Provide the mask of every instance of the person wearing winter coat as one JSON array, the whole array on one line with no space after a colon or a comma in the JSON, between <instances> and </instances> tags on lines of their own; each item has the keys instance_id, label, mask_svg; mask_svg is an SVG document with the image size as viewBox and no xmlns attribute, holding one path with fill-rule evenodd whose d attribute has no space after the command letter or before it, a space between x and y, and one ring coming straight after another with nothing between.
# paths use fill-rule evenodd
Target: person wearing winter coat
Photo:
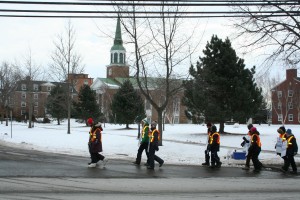
<instances>
[{"instance_id":1,"label":"person wearing winter coat","mask_svg":"<svg viewBox=\"0 0 300 200\"><path fill-rule=\"evenodd\" d=\"M286 158L284 161L284 165L282 168L283 172L287 172L291 164L292 169L291 173L293 174L297 174L297 167L295 162L294 157L297 153L298 152L298 148L295 136L292 134L292 130L291 129L287 129L286 132L287 147L286 150Z\"/></svg>"},{"instance_id":2,"label":"person wearing winter coat","mask_svg":"<svg viewBox=\"0 0 300 200\"><path fill-rule=\"evenodd\" d=\"M217 131L217 129L215 125L214 124L211 128L211 131L209 136L209 140L208 151L212 152L211 153L211 168L216 168L214 167L220 168L222 164L222 162L220 162L220 159L217 152L220 150L220 135Z\"/></svg>"},{"instance_id":3,"label":"person wearing winter coat","mask_svg":"<svg viewBox=\"0 0 300 200\"><path fill-rule=\"evenodd\" d=\"M261 147L260 134L255 127L253 127L250 129L251 137L250 145L249 149L249 153L251 156L252 161L254 166L254 172L259 172L261 169L263 165L262 164L259 160L258 157L261 151Z\"/></svg>"},{"instance_id":4,"label":"person wearing winter coat","mask_svg":"<svg viewBox=\"0 0 300 200\"><path fill-rule=\"evenodd\" d=\"M91 128L89 134L89 140L88 145L91 161L88 165L88 167L96 167L98 161L101 160L103 161L104 165L106 164L107 160L104 156L99 153L103 151L102 146L102 133L103 129L101 124L99 121L96 125L96 122L95 124L92 118L90 118L87 120L87 124L91 126Z\"/></svg>"},{"instance_id":5,"label":"person wearing winter coat","mask_svg":"<svg viewBox=\"0 0 300 200\"><path fill-rule=\"evenodd\" d=\"M144 118L141 122L143 128L142 130L141 137L142 139L140 145L138 149L138 151L136 159L136 161L132 163L139 166L141 161L143 151L145 150L146 156L147 156L147 160L146 165L150 165L148 163L149 154L148 151L149 137L149 133L150 129L149 128L149 124L147 120L145 119Z\"/></svg>"},{"instance_id":6,"label":"person wearing winter coat","mask_svg":"<svg viewBox=\"0 0 300 200\"><path fill-rule=\"evenodd\" d=\"M160 139L160 134L159 130L156 129L157 123L158 122L154 121L151 124L151 132L149 135L149 167L148 165L147 169L153 170L155 166L154 160L155 162L156 160L159 164L159 168L160 167L164 164L164 160L159 157L156 155L155 154L156 151L159 151L158 143Z\"/></svg>"},{"instance_id":7,"label":"person wearing winter coat","mask_svg":"<svg viewBox=\"0 0 300 200\"><path fill-rule=\"evenodd\" d=\"M276 131L280 134L279 135L277 139L277 143L276 141L275 147L277 155L281 156L282 151L285 151L285 148L281 148L283 147L283 143L287 142L286 141L286 130L284 126L282 126ZM285 159L285 156L282 156L283 159Z\"/></svg>"},{"instance_id":8,"label":"person wearing winter coat","mask_svg":"<svg viewBox=\"0 0 300 200\"><path fill-rule=\"evenodd\" d=\"M251 154L249 154L249 150L251 138L251 134L250 130L253 126L254 125L250 124L246 127L248 128L248 131L247 135L243 137L243 142L241 144L242 147L244 147L244 152L246 152L246 160L245 167L241 168L244 170L249 170L250 168L250 166Z\"/></svg>"},{"instance_id":9,"label":"person wearing winter coat","mask_svg":"<svg viewBox=\"0 0 300 200\"><path fill-rule=\"evenodd\" d=\"M207 128L207 145L206 149L204 153L205 153L205 162L201 164L204 166L208 166L210 165L209 160L210 162L210 153L208 149L209 147L209 138L211 131L212 124L209 122L206 124Z\"/></svg>"}]
</instances>

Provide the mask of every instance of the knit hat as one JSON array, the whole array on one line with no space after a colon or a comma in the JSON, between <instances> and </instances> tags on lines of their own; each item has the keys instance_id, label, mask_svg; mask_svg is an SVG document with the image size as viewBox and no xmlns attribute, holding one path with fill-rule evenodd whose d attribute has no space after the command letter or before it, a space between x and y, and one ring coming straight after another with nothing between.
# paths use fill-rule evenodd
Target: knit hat
<instances>
[{"instance_id":1,"label":"knit hat","mask_svg":"<svg viewBox=\"0 0 300 200\"><path fill-rule=\"evenodd\" d=\"M251 133L256 132L257 132L257 129L254 127L253 126L250 130Z\"/></svg>"},{"instance_id":2,"label":"knit hat","mask_svg":"<svg viewBox=\"0 0 300 200\"><path fill-rule=\"evenodd\" d=\"M292 134L292 130L291 129L287 129L286 132L289 136L290 135Z\"/></svg>"},{"instance_id":3,"label":"knit hat","mask_svg":"<svg viewBox=\"0 0 300 200\"><path fill-rule=\"evenodd\" d=\"M248 124L247 128L248 128L249 131L253 126L252 124Z\"/></svg>"},{"instance_id":4,"label":"knit hat","mask_svg":"<svg viewBox=\"0 0 300 200\"><path fill-rule=\"evenodd\" d=\"M93 123L93 119L92 118L88 118L87 123L88 125L92 125Z\"/></svg>"},{"instance_id":5,"label":"knit hat","mask_svg":"<svg viewBox=\"0 0 300 200\"><path fill-rule=\"evenodd\" d=\"M286 130L284 126L283 126L279 127L279 129L277 131L277 132L282 134L286 132Z\"/></svg>"},{"instance_id":6,"label":"knit hat","mask_svg":"<svg viewBox=\"0 0 300 200\"><path fill-rule=\"evenodd\" d=\"M156 127L157 126L157 122L156 121L152 121L151 123L151 127Z\"/></svg>"},{"instance_id":7,"label":"knit hat","mask_svg":"<svg viewBox=\"0 0 300 200\"><path fill-rule=\"evenodd\" d=\"M142 123L147 124L149 124L146 118L142 120Z\"/></svg>"},{"instance_id":8,"label":"knit hat","mask_svg":"<svg viewBox=\"0 0 300 200\"><path fill-rule=\"evenodd\" d=\"M211 130L213 133L217 131L217 128L214 124L211 128Z\"/></svg>"}]
</instances>

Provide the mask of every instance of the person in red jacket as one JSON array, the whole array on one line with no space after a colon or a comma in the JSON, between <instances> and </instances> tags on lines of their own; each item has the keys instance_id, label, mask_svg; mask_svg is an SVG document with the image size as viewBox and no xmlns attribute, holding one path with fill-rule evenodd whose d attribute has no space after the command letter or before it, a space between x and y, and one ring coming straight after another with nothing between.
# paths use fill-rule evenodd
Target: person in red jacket
<instances>
[{"instance_id":1,"label":"person in red jacket","mask_svg":"<svg viewBox=\"0 0 300 200\"><path fill-rule=\"evenodd\" d=\"M96 167L98 161L101 160L103 161L104 167L107 162L107 160L104 156L99 153L103 151L102 146L102 133L103 129L100 122L96 123L95 124L92 118L90 118L87 120L87 124L92 127L91 128L89 134L89 140L88 144L91 161L88 166L89 167Z\"/></svg>"}]
</instances>

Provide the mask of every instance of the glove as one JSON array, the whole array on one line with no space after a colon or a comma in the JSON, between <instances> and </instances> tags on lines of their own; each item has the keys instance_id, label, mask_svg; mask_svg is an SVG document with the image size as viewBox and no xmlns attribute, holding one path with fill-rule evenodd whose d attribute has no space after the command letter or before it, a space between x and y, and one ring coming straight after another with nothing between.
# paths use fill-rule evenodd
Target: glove
<instances>
[{"instance_id":1,"label":"glove","mask_svg":"<svg viewBox=\"0 0 300 200\"><path fill-rule=\"evenodd\" d=\"M154 148L156 151L159 151L159 149L158 145L155 145Z\"/></svg>"},{"instance_id":2,"label":"glove","mask_svg":"<svg viewBox=\"0 0 300 200\"><path fill-rule=\"evenodd\" d=\"M249 143L249 140L246 139L246 137L243 137L243 140L247 143Z\"/></svg>"},{"instance_id":3,"label":"glove","mask_svg":"<svg viewBox=\"0 0 300 200\"><path fill-rule=\"evenodd\" d=\"M294 152L294 156L298 155L297 154L297 152Z\"/></svg>"},{"instance_id":4,"label":"glove","mask_svg":"<svg viewBox=\"0 0 300 200\"><path fill-rule=\"evenodd\" d=\"M246 142L244 140L241 144L241 145L243 148Z\"/></svg>"}]
</instances>

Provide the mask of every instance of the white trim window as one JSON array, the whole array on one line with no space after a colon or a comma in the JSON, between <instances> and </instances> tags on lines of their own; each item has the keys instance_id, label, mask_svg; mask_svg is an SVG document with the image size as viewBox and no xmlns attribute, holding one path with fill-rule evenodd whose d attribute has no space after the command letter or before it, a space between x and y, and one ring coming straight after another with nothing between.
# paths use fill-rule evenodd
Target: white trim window
<instances>
[{"instance_id":1,"label":"white trim window","mask_svg":"<svg viewBox=\"0 0 300 200\"><path fill-rule=\"evenodd\" d=\"M26 102L22 101L21 103L21 107L26 107Z\"/></svg>"},{"instance_id":2,"label":"white trim window","mask_svg":"<svg viewBox=\"0 0 300 200\"><path fill-rule=\"evenodd\" d=\"M293 90L288 90L288 97L293 97Z\"/></svg>"},{"instance_id":3,"label":"white trim window","mask_svg":"<svg viewBox=\"0 0 300 200\"><path fill-rule=\"evenodd\" d=\"M288 120L291 121L293 121L293 114L289 114L288 116Z\"/></svg>"},{"instance_id":4,"label":"white trim window","mask_svg":"<svg viewBox=\"0 0 300 200\"><path fill-rule=\"evenodd\" d=\"M34 99L38 99L38 94L34 94Z\"/></svg>"},{"instance_id":5,"label":"white trim window","mask_svg":"<svg viewBox=\"0 0 300 200\"><path fill-rule=\"evenodd\" d=\"M22 99L26 99L26 93L24 92L22 92L21 97Z\"/></svg>"},{"instance_id":6,"label":"white trim window","mask_svg":"<svg viewBox=\"0 0 300 200\"><path fill-rule=\"evenodd\" d=\"M278 102L278 107L277 107L280 111L282 108L282 103L280 102Z\"/></svg>"},{"instance_id":7,"label":"white trim window","mask_svg":"<svg viewBox=\"0 0 300 200\"><path fill-rule=\"evenodd\" d=\"M282 91L277 91L277 94L278 98L282 98Z\"/></svg>"},{"instance_id":8,"label":"white trim window","mask_svg":"<svg viewBox=\"0 0 300 200\"><path fill-rule=\"evenodd\" d=\"M288 102L288 107L289 109L293 109L293 102Z\"/></svg>"},{"instance_id":9,"label":"white trim window","mask_svg":"<svg viewBox=\"0 0 300 200\"><path fill-rule=\"evenodd\" d=\"M38 102L34 102L34 107L38 107Z\"/></svg>"},{"instance_id":10,"label":"white trim window","mask_svg":"<svg viewBox=\"0 0 300 200\"><path fill-rule=\"evenodd\" d=\"M34 91L38 91L38 84L34 84L33 87Z\"/></svg>"},{"instance_id":11,"label":"white trim window","mask_svg":"<svg viewBox=\"0 0 300 200\"><path fill-rule=\"evenodd\" d=\"M22 84L21 87L22 90L25 91L27 90L26 84Z\"/></svg>"},{"instance_id":12,"label":"white trim window","mask_svg":"<svg viewBox=\"0 0 300 200\"><path fill-rule=\"evenodd\" d=\"M283 116L282 118L282 114L278 114L278 121L281 122L282 122Z\"/></svg>"}]
</instances>

